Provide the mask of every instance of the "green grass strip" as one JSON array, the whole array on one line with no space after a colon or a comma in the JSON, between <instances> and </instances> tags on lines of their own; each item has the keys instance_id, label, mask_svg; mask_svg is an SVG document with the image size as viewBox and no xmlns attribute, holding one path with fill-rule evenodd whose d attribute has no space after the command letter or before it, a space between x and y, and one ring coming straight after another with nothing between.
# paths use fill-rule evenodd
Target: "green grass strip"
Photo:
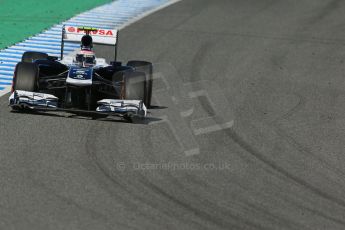
<instances>
[{"instance_id":1,"label":"green grass strip","mask_svg":"<svg viewBox=\"0 0 345 230\"><path fill-rule=\"evenodd\" d=\"M112 1L110 0L0 0L0 50L23 40L28 37L38 33L56 24L66 20L78 14L98 6Z\"/></svg>"}]
</instances>

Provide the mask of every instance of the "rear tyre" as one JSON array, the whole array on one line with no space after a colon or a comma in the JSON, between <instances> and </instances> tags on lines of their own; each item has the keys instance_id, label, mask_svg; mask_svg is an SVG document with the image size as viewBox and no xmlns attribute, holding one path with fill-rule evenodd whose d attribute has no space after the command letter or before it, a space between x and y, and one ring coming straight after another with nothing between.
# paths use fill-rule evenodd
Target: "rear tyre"
<instances>
[{"instance_id":1,"label":"rear tyre","mask_svg":"<svg viewBox=\"0 0 345 230\"><path fill-rule=\"evenodd\" d=\"M33 62L36 60L40 60L44 59L42 60L48 59L48 54L40 52L28 51L26 53L25 51L23 55L22 56L22 62L32 63Z\"/></svg>"},{"instance_id":2,"label":"rear tyre","mask_svg":"<svg viewBox=\"0 0 345 230\"><path fill-rule=\"evenodd\" d=\"M127 63L127 67L128 66L135 68L135 71L145 73L146 77L146 101L144 102L148 109L151 105L152 92L153 82L153 67L152 63L144 61L140 61L132 60Z\"/></svg>"},{"instance_id":3,"label":"rear tyre","mask_svg":"<svg viewBox=\"0 0 345 230\"><path fill-rule=\"evenodd\" d=\"M20 62L16 65L13 82L13 90L20 90L34 92L38 87L38 83L37 85L39 72L38 66L34 63Z\"/></svg>"}]
</instances>

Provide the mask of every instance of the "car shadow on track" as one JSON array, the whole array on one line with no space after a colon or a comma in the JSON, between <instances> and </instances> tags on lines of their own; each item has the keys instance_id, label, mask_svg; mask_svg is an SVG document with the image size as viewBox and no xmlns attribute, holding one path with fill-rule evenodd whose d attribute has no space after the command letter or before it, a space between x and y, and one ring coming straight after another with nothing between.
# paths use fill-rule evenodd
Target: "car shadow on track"
<instances>
[{"instance_id":1,"label":"car shadow on track","mask_svg":"<svg viewBox=\"0 0 345 230\"><path fill-rule=\"evenodd\" d=\"M44 112L29 110L22 110L20 111L12 110L11 113L20 114L25 114L37 116L57 117L61 118L78 119L94 121L111 122L136 124L147 125L153 122L161 121L163 119L148 116L144 118L136 117L134 117L130 119L125 119L120 117L110 116L106 117L98 116L91 117L93 116L82 116L68 113L58 112ZM165 109L168 107L158 106L153 106L149 109ZM152 114L149 111L148 114Z\"/></svg>"}]
</instances>

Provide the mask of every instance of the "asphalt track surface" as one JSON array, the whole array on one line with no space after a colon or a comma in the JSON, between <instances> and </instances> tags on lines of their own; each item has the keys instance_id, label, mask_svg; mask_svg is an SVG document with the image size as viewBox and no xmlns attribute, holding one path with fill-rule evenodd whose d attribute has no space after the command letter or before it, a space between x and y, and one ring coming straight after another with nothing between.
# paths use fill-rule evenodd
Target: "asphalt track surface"
<instances>
[{"instance_id":1,"label":"asphalt track surface","mask_svg":"<svg viewBox=\"0 0 345 230\"><path fill-rule=\"evenodd\" d=\"M157 70L154 97L155 108L150 115L160 119L152 119L146 124L131 124L119 122L11 113L7 106L7 97L1 97L0 128L0 229L314 229L345 229L345 206L344 133L345 128L344 49L343 13L345 2L338 0L321 1L317 0L274 1L262 0L185 0L158 12L124 29L120 36L120 59L126 60L135 58L154 61ZM158 169L149 164L137 166L144 163L158 164L171 163L169 167ZM112 50L97 46L98 53L109 56ZM213 168L205 168L211 164Z\"/></svg>"}]
</instances>

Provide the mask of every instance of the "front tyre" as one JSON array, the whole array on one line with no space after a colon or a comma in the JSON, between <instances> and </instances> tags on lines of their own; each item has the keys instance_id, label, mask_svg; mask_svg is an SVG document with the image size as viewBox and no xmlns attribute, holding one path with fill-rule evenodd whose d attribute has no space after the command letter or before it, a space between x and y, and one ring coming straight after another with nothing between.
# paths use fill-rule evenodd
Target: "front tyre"
<instances>
[{"instance_id":1,"label":"front tyre","mask_svg":"<svg viewBox=\"0 0 345 230\"><path fill-rule=\"evenodd\" d=\"M144 102L148 109L151 105L152 92L153 82L153 66L151 62L141 61L132 60L127 63L127 66L133 67L137 72L141 72L145 73L146 79L146 90L145 88L146 94L146 101L144 101Z\"/></svg>"},{"instance_id":2,"label":"front tyre","mask_svg":"<svg viewBox=\"0 0 345 230\"><path fill-rule=\"evenodd\" d=\"M16 66L14 74L13 85L13 90L20 90L33 92L38 89L38 81L39 71L38 67L35 63L19 62Z\"/></svg>"},{"instance_id":3,"label":"front tyre","mask_svg":"<svg viewBox=\"0 0 345 230\"><path fill-rule=\"evenodd\" d=\"M144 102L145 103L147 102L146 93L146 78L144 73L140 72L126 72L124 75L124 99L129 100L140 100Z\"/></svg>"}]
</instances>

